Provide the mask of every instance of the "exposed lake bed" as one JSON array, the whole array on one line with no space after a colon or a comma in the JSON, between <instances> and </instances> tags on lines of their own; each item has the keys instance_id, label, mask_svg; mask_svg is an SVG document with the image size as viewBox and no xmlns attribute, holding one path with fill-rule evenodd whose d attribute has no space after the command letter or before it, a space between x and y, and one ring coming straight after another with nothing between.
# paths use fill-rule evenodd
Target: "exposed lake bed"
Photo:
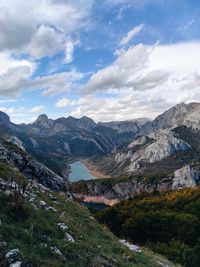
<instances>
[{"instance_id":1,"label":"exposed lake bed","mask_svg":"<svg viewBox=\"0 0 200 267\"><path fill-rule=\"evenodd\" d=\"M88 159L82 159L69 164L70 168L70 172L68 176L69 181L72 182L76 182L82 180L88 180L104 178L110 178L98 171L95 165L91 163Z\"/></svg>"}]
</instances>

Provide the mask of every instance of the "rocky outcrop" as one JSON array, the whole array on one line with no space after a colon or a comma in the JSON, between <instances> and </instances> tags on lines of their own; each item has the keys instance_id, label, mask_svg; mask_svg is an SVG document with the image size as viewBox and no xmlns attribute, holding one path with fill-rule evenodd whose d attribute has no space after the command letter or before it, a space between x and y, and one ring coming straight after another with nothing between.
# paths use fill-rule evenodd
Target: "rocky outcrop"
<instances>
[{"instance_id":1,"label":"rocky outcrop","mask_svg":"<svg viewBox=\"0 0 200 267\"><path fill-rule=\"evenodd\" d=\"M163 113L155 118L152 122L147 122L141 130L138 135L141 136L145 135L149 135L150 133L165 129L184 124L185 125L184 121L191 114L200 108L200 104L198 103L192 103L188 104L182 103L176 105ZM198 120L199 122L199 117Z\"/></svg>"},{"instance_id":2,"label":"rocky outcrop","mask_svg":"<svg viewBox=\"0 0 200 267\"><path fill-rule=\"evenodd\" d=\"M185 188L191 187L195 187L199 182L200 177L200 173L195 169L192 167L188 165L187 165L179 169L174 172L174 177L172 181L172 188L173 190Z\"/></svg>"},{"instance_id":3,"label":"rocky outcrop","mask_svg":"<svg viewBox=\"0 0 200 267\"><path fill-rule=\"evenodd\" d=\"M46 114L41 114L36 120L36 121L31 124L28 125L29 129L30 128L38 129L41 134L45 133L49 135L51 135L55 134L59 132L63 132L71 130L80 129L90 130L94 128L96 124L93 120L85 116L79 119L71 117L71 116L64 118L64 117L56 119L57 120L49 119ZM52 131L48 132L47 131L48 129Z\"/></svg>"},{"instance_id":4,"label":"rocky outcrop","mask_svg":"<svg viewBox=\"0 0 200 267\"><path fill-rule=\"evenodd\" d=\"M43 185L57 191L62 190L66 191L67 189L67 183L64 179L53 172L38 161L30 156L19 148L14 145L11 144L2 140L0 140L0 158L15 167L27 177L27 178L36 180Z\"/></svg>"},{"instance_id":5,"label":"rocky outcrop","mask_svg":"<svg viewBox=\"0 0 200 267\"><path fill-rule=\"evenodd\" d=\"M25 151L25 149L21 140L18 139L20 138L15 137L17 136L11 135L8 140L8 142L12 143L12 144L16 145L21 149Z\"/></svg>"},{"instance_id":6,"label":"rocky outcrop","mask_svg":"<svg viewBox=\"0 0 200 267\"><path fill-rule=\"evenodd\" d=\"M177 152L181 151L185 151L191 149L191 147L188 143L183 140L178 138L172 131L165 130L150 134L148 137L144 137L140 138L132 143L128 146L128 150L122 153L118 153L115 157L115 161L118 163L129 160L128 168L126 168L126 172L133 172L139 169L146 164L151 164L162 160L172 155ZM135 151L132 149L139 145L140 147ZM152 141L149 143L147 143L147 138Z\"/></svg>"},{"instance_id":7,"label":"rocky outcrop","mask_svg":"<svg viewBox=\"0 0 200 267\"><path fill-rule=\"evenodd\" d=\"M142 179L138 177L134 177L120 181L114 181L110 182L109 180L102 180L84 181L73 183L70 188L71 190L76 196L88 201L90 198L92 203L92 196L95 201L95 197L98 197L98 202L102 201L105 205L110 203L106 200L120 200L127 199L134 196L134 195L142 192L146 192L150 193L156 190L160 190L162 191L171 189L171 179L167 178L162 179L159 184L154 184L146 182Z\"/></svg>"},{"instance_id":8,"label":"rocky outcrop","mask_svg":"<svg viewBox=\"0 0 200 267\"><path fill-rule=\"evenodd\" d=\"M116 203L117 201L127 199L132 197L136 194L141 193L151 193L155 191L163 191L176 190L185 188L189 188L197 186L200 182L200 172L193 167L187 165L183 167L168 175L153 182L147 178L137 177L131 177L128 179L121 179L121 181L117 181L117 179L112 181L107 180L96 180L76 182L71 185L71 189L74 194L78 197L85 201L90 202L94 201L95 202L104 203L109 205L113 205L112 200Z\"/></svg>"},{"instance_id":9,"label":"rocky outcrop","mask_svg":"<svg viewBox=\"0 0 200 267\"><path fill-rule=\"evenodd\" d=\"M200 130L200 105L198 105L195 109L186 116L185 117L181 123L180 122L177 124L181 125L181 124L186 126L189 127L190 127L196 130Z\"/></svg>"}]
</instances>

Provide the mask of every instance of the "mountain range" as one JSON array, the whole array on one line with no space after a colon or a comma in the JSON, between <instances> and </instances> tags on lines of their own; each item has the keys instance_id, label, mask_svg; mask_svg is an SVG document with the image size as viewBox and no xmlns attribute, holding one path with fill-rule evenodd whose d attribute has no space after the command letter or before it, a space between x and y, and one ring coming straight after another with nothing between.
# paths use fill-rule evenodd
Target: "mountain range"
<instances>
[{"instance_id":1,"label":"mountain range","mask_svg":"<svg viewBox=\"0 0 200 267\"><path fill-rule=\"evenodd\" d=\"M7 114L0 112L0 138L17 145L57 174L67 179L69 171L68 163L79 158L89 158L100 169L102 173L108 174L112 177L134 176L152 177L151 180L158 176L162 178L170 177L174 177L178 170L185 168L188 170L192 167L197 173L200 167L199 161L200 149L199 143L200 139L200 103L192 103L188 104L182 103L173 107L161 114L151 121L145 118L130 121L102 122L97 123L88 117L84 117L77 119L70 116L66 118L50 119L45 115L40 115L32 124L23 124L17 125L11 122ZM198 179L194 178L195 184L198 183ZM188 171L188 175L192 174Z\"/></svg>"},{"instance_id":2,"label":"mountain range","mask_svg":"<svg viewBox=\"0 0 200 267\"><path fill-rule=\"evenodd\" d=\"M44 114L39 116L36 121L30 124L23 124L17 125L11 122L10 121L9 116L2 112L0 114L0 137L7 141L9 141L16 144L46 165L58 174L66 177L68 172L67 169L66 162L79 157L90 157L96 155L104 155L116 150L132 140L136 134L140 131L147 119L142 119L122 122L102 123L95 123L92 119L85 117L78 119L71 117L55 119L57 120L50 119Z\"/></svg>"},{"instance_id":3,"label":"mountain range","mask_svg":"<svg viewBox=\"0 0 200 267\"><path fill-rule=\"evenodd\" d=\"M180 189L188 187L194 187L200 184L200 104L196 103L186 104L182 103L171 108L151 121L146 122L141 129L134 137L130 143L108 155L93 157L92 161L106 174L115 177L106 182L106 180L81 181L72 185L72 190L80 197L88 201L90 200L94 201L102 196L107 203L129 198L140 192L147 192L162 191Z\"/></svg>"},{"instance_id":4,"label":"mountain range","mask_svg":"<svg viewBox=\"0 0 200 267\"><path fill-rule=\"evenodd\" d=\"M19 137L26 134L26 138L35 129L36 125L39 129L38 122L28 125L16 125L10 122L9 117L5 114L1 113L0 164L0 266L4 267L35 267L50 266L59 267L63 266L82 267L108 266L125 267L137 266L146 267L158 267L161 263L166 266L174 267L175 265L164 258L151 252L120 240L107 229L96 221L88 209L77 203L69 189L69 185L68 181L54 172L27 152L27 143L23 142ZM26 131L22 132L22 129L26 129ZM39 120L41 124L41 116ZM37 142L32 140L32 143Z\"/></svg>"},{"instance_id":5,"label":"mountain range","mask_svg":"<svg viewBox=\"0 0 200 267\"><path fill-rule=\"evenodd\" d=\"M11 122L9 116L1 111L0 116L0 226L3 233L0 237L0 265L5 266L11 266L16 263L20 266L50 266L49 257L55 266L64 266L69 263L69 266L132 266L161 266L175 266L161 257L145 251L134 253L119 244L119 240L97 223L88 211L75 202L75 199L98 202L114 203L137 196L138 193L147 193L154 194L157 200L157 191L174 191L186 188L194 188L182 192L194 193L200 182L200 103L186 104L182 103L171 108L153 120L143 119L128 121L97 123L86 117L78 119L71 117L53 120L44 115L40 115L35 122L28 124L22 124L18 125ZM113 178L68 183L68 163L81 158L89 158L104 174L109 174ZM107 224L110 219L113 227L112 210L108 210L103 218ZM184 227L188 228L187 221L184 221ZM186 216L181 214L181 218L185 220ZM161 250L162 253L168 255L165 251ZM118 217L118 206L116 208ZM128 207L127 212L131 214Z\"/></svg>"}]
</instances>

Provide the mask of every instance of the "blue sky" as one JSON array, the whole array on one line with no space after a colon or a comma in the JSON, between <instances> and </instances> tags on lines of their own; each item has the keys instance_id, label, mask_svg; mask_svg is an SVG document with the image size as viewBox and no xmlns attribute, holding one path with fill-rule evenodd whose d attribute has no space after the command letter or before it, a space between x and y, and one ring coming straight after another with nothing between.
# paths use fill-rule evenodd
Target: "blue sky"
<instances>
[{"instance_id":1,"label":"blue sky","mask_svg":"<svg viewBox=\"0 0 200 267\"><path fill-rule=\"evenodd\" d=\"M175 104L182 102L200 101L200 3L196 0L99 0L34 0L30 1L20 0L10 1L0 0L0 58L1 62L0 71L0 109L10 115L12 121L17 123L34 121L40 113L45 113L52 118L71 115L77 117L88 116L97 121L124 120L142 117L154 117L161 112Z\"/></svg>"}]
</instances>

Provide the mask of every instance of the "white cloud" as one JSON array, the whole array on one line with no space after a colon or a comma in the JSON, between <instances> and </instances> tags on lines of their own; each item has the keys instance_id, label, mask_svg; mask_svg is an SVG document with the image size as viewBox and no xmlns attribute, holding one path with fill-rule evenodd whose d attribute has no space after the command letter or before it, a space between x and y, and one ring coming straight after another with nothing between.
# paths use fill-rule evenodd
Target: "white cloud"
<instances>
[{"instance_id":1,"label":"white cloud","mask_svg":"<svg viewBox=\"0 0 200 267\"><path fill-rule=\"evenodd\" d=\"M74 70L67 72L58 73L36 78L32 80L30 79L31 71L30 67L23 65L25 66L19 66L7 69L7 72L0 75L0 95L9 97L18 95L21 91L27 89L38 90L38 89L42 90L43 95L48 96L58 95L64 92L72 90L75 86L77 81L83 77L84 75Z\"/></svg>"},{"instance_id":2,"label":"white cloud","mask_svg":"<svg viewBox=\"0 0 200 267\"><path fill-rule=\"evenodd\" d=\"M200 66L200 59L198 55L200 50L200 42L190 42L186 43L181 43L169 45L159 45L154 49L149 58L149 68L154 69L154 70L159 69L168 71L172 71L178 75L186 75L190 73L192 73L199 70Z\"/></svg>"},{"instance_id":3,"label":"white cloud","mask_svg":"<svg viewBox=\"0 0 200 267\"><path fill-rule=\"evenodd\" d=\"M1 52L0 55L0 63L1 61L0 68L0 96L12 97L18 95L18 93L22 90L24 86L27 82L27 80L33 73L36 67L35 63L31 61L17 58L12 56L11 53L5 52Z\"/></svg>"},{"instance_id":4,"label":"white cloud","mask_svg":"<svg viewBox=\"0 0 200 267\"><path fill-rule=\"evenodd\" d=\"M83 74L80 73L75 71L69 71L71 72L66 72L58 73L50 75L37 78L34 80L29 82L29 88L34 89L42 89L44 97L45 96L53 96L58 95L65 92L70 91L74 88L76 87L76 82L81 79L83 78Z\"/></svg>"},{"instance_id":5,"label":"white cloud","mask_svg":"<svg viewBox=\"0 0 200 267\"><path fill-rule=\"evenodd\" d=\"M52 56L58 52L59 51L64 49L64 36L63 34L52 27L44 25L41 25L37 30L30 41L31 42L27 45L26 52L33 57L38 59L47 56Z\"/></svg>"},{"instance_id":6,"label":"white cloud","mask_svg":"<svg viewBox=\"0 0 200 267\"><path fill-rule=\"evenodd\" d=\"M136 26L128 32L122 39L123 40L121 40L119 45L122 46L127 45L135 36L139 34L144 27L144 24L141 24Z\"/></svg>"},{"instance_id":7,"label":"white cloud","mask_svg":"<svg viewBox=\"0 0 200 267\"><path fill-rule=\"evenodd\" d=\"M44 111L45 110L45 106L43 105L39 106L36 106L31 109L30 110L31 113L40 113Z\"/></svg>"},{"instance_id":8,"label":"white cloud","mask_svg":"<svg viewBox=\"0 0 200 267\"><path fill-rule=\"evenodd\" d=\"M6 73L2 74L0 77L0 95L3 96L8 96L8 97L17 95L26 85L28 76L30 76L30 68L27 66L16 66L18 67L9 68Z\"/></svg>"},{"instance_id":9,"label":"white cloud","mask_svg":"<svg viewBox=\"0 0 200 267\"><path fill-rule=\"evenodd\" d=\"M152 47L144 46L146 45L139 44L139 45L131 47L126 51L122 52L115 61L109 66L97 72L92 75L89 81L84 88L85 92L90 92L110 90L110 89L119 90L125 88L135 74L144 69L148 61L149 55L152 51Z\"/></svg>"},{"instance_id":10,"label":"white cloud","mask_svg":"<svg viewBox=\"0 0 200 267\"><path fill-rule=\"evenodd\" d=\"M46 56L50 56L61 49L65 49L63 38L68 39L71 34L73 35L77 30L83 29L87 26L93 2L93 0L79 0L75 1L51 0L34 0L30 1L22 0L11 1L3 0L0 3L0 25L1 23L0 32L0 50L11 50L20 53L28 52L33 56L39 57Z\"/></svg>"},{"instance_id":11,"label":"white cloud","mask_svg":"<svg viewBox=\"0 0 200 267\"><path fill-rule=\"evenodd\" d=\"M164 109L168 107L164 97L155 95L147 94L144 99L144 95L139 92L135 92L129 91L129 93L125 95L121 95L117 97L107 98L101 98L93 96L93 97L89 96L81 99L76 102L76 105L70 115L77 117L81 117L84 115L92 118L96 121L103 121L124 120L137 118L144 117L154 117Z\"/></svg>"},{"instance_id":12,"label":"white cloud","mask_svg":"<svg viewBox=\"0 0 200 267\"><path fill-rule=\"evenodd\" d=\"M29 68L32 74L36 67L36 64L33 62L28 60L20 59L16 58L11 55L11 53L5 52L1 52L0 55L0 63L1 61L0 68L0 75L6 73L8 70L9 69L16 67L21 67L25 66Z\"/></svg>"},{"instance_id":13,"label":"white cloud","mask_svg":"<svg viewBox=\"0 0 200 267\"><path fill-rule=\"evenodd\" d=\"M140 45L131 47L127 50L123 50L118 56L116 60L109 66L100 70L93 74L82 91L89 94L76 102L76 107L70 115L79 116L84 115L89 116L98 121L126 119L141 117L154 117L166 109L180 102L200 101L200 59L198 56L200 49L200 42L192 42L188 43L182 43L170 45L162 45L158 44L154 46Z\"/></svg>"},{"instance_id":14,"label":"white cloud","mask_svg":"<svg viewBox=\"0 0 200 267\"><path fill-rule=\"evenodd\" d=\"M78 39L74 41L75 40L70 39L66 41L65 46L65 62L67 63L71 63L73 60L73 56L75 47L80 45L80 40Z\"/></svg>"},{"instance_id":15,"label":"white cloud","mask_svg":"<svg viewBox=\"0 0 200 267\"><path fill-rule=\"evenodd\" d=\"M163 85L167 82L168 78L172 79L179 78L181 79L189 74L196 72L200 69L200 59L198 56L200 49L200 43L179 43L181 44L167 45L158 45L153 46L143 45L142 44L130 47L128 50L122 50L115 61L109 66L94 73L84 88L85 92L92 93L99 91L118 90L124 90L131 87L134 90L143 90L152 89L157 86Z\"/></svg>"},{"instance_id":16,"label":"white cloud","mask_svg":"<svg viewBox=\"0 0 200 267\"><path fill-rule=\"evenodd\" d=\"M56 107L58 108L62 108L66 107L70 105L73 105L73 101L67 98L63 98L61 99L56 103Z\"/></svg>"}]
</instances>

